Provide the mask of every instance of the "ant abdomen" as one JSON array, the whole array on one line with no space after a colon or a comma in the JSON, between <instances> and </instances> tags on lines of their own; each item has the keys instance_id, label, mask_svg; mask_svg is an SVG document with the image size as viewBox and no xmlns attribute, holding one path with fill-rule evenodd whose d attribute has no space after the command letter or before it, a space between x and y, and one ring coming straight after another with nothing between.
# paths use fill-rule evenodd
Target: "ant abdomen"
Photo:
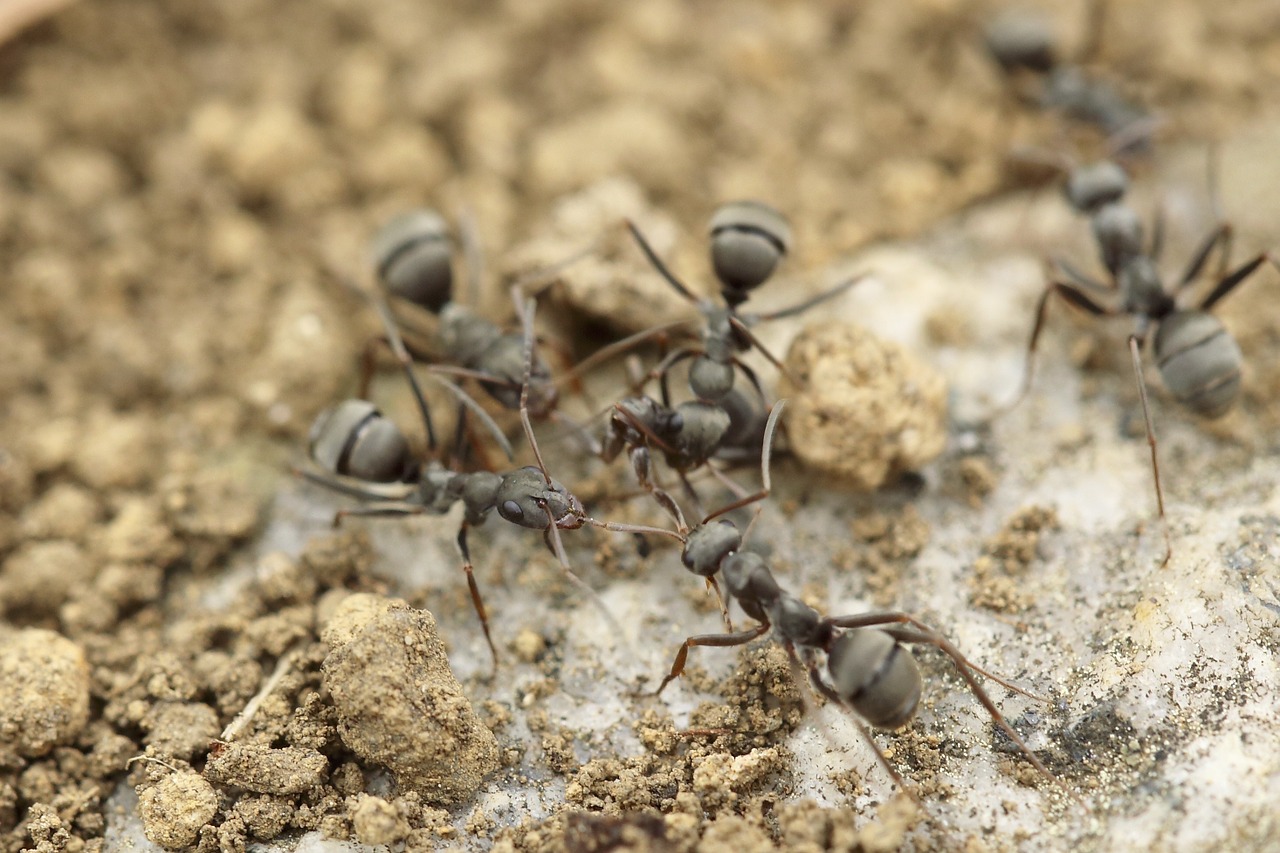
<instances>
[{"instance_id":1,"label":"ant abdomen","mask_svg":"<svg viewBox=\"0 0 1280 853\"><path fill-rule=\"evenodd\" d=\"M422 209L402 214L389 221L375 236L372 242L371 252L380 283L390 293L436 314L453 299L452 247L447 224L439 214L432 210Z\"/></svg>"},{"instance_id":2,"label":"ant abdomen","mask_svg":"<svg viewBox=\"0 0 1280 853\"><path fill-rule=\"evenodd\" d=\"M387 483L406 479L411 473L413 460L407 440L395 423L384 417L372 403L358 399L348 399L322 412L313 423L309 434L310 455L319 466L330 473L351 477L370 482Z\"/></svg>"},{"instance_id":3,"label":"ant abdomen","mask_svg":"<svg viewBox=\"0 0 1280 853\"><path fill-rule=\"evenodd\" d=\"M1216 317L1204 311L1184 310L1167 315L1155 330L1154 349L1160 374L1166 387L1180 403L1201 416L1208 418L1222 417L1232 407L1240 392L1242 353L1236 341Z\"/></svg>"},{"instance_id":4,"label":"ant abdomen","mask_svg":"<svg viewBox=\"0 0 1280 853\"><path fill-rule=\"evenodd\" d=\"M884 729L896 729L906 724L914 715L921 696L922 682L918 667L910 653L885 631L872 628L863 628L847 632L835 639L828 655L828 667L836 693L873 726Z\"/></svg>"},{"instance_id":5,"label":"ant abdomen","mask_svg":"<svg viewBox=\"0 0 1280 853\"><path fill-rule=\"evenodd\" d=\"M759 286L771 276L779 262L790 250L791 236L790 228L784 216L770 205L752 201L740 201L722 204L712 216L709 226L712 266L724 288L726 299L732 303L745 301L747 292Z\"/></svg>"}]
</instances>

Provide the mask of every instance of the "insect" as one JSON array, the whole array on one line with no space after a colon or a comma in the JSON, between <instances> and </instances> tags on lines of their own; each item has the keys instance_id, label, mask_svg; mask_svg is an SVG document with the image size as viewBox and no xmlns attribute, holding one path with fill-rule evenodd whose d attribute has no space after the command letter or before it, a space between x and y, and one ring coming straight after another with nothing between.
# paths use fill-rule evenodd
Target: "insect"
<instances>
[{"instance_id":1,"label":"insect","mask_svg":"<svg viewBox=\"0 0 1280 853\"><path fill-rule=\"evenodd\" d=\"M680 347L661 361L649 374L660 379L663 403L670 406L668 374L677 363L690 358L689 388L698 400L715 403L733 391L736 371L741 370L763 400L763 393L757 374L738 357L754 347L781 371L786 370L749 329L759 322L795 316L848 290L863 277L857 275L799 304L767 313L748 314L738 311L754 290L766 282L791 248L791 230L785 218L775 208L759 202L741 201L722 204L714 213L709 224L709 242L712 267L719 284L723 304L697 297L661 260L634 222L625 223L647 260L673 289L697 308L703 320L702 345ZM622 343L630 343L647 333L642 333Z\"/></svg>"},{"instance_id":2,"label":"insect","mask_svg":"<svg viewBox=\"0 0 1280 853\"><path fill-rule=\"evenodd\" d=\"M300 471L310 481L367 502L361 506L338 510L333 521L336 527L347 516L396 516L447 513L457 502L464 506L464 516L456 539L472 601L496 666L498 658L481 592L475 581L467 531L483 523L494 510L506 522L530 529L542 530L547 547L555 554L566 576L595 600L595 593L571 571L559 531L577 529L589 524L603 528L610 524L587 517L580 501L562 484L551 478L542 459L532 427L527 403L528 381L523 382L518 404L523 428L538 463L502 473L452 471L433 461L423 463L413 458L401 430L366 400L347 400L320 414L311 431L310 456L322 472ZM384 302L375 298L389 343L410 382L418 408L426 420L428 408L412 370L412 359ZM532 362L534 301L522 303L524 376L527 381ZM443 380L500 441L510 456L510 448L498 427L464 390Z\"/></svg>"},{"instance_id":3,"label":"insect","mask_svg":"<svg viewBox=\"0 0 1280 853\"><path fill-rule=\"evenodd\" d=\"M1042 16L1027 9L1009 9L993 18L985 28L984 39L987 52L1013 82L1029 76L1035 81L1032 93L1022 93L1023 98L1045 110L1059 110L1070 118L1096 127L1107 137L1115 141L1117 151L1136 152L1147 149L1158 124L1143 107L1128 100L1109 82L1089 76L1080 65L1098 52L1101 40L1104 3L1090 2L1086 42L1078 61L1069 63L1060 60L1051 28Z\"/></svg>"},{"instance_id":4,"label":"insect","mask_svg":"<svg viewBox=\"0 0 1280 853\"><path fill-rule=\"evenodd\" d=\"M558 411L559 387L536 349L526 370L522 331L509 331L482 316L454 298L454 244L446 221L434 210L420 209L392 218L373 238L370 252L380 287L393 298L418 306L439 319L434 336L398 314L395 323L412 336L404 345L414 358L431 363L431 371L464 379L474 379L488 395L508 410L517 410L523 399L530 415L537 420L549 419L582 430ZM471 294L477 293L481 276L481 254L471 226L461 228ZM373 372L372 350L366 350L363 388ZM579 259L581 252L552 269L541 271L530 277L536 279ZM522 293L526 282L521 281L514 288Z\"/></svg>"},{"instance_id":5,"label":"insect","mask_svg":"<svg viewBox=\"0 0 1280 853\"><path fill-rule=\"evenodd\" d=\"M919 801L887 759L861 721L880 729L896 729L908 723L915 714L922 692L922 677L907 645L932 645L950 657L971 691L994 720L1045 777L1054 778L1004 718L974 675L978 673L1022 695L1038 698L973 664L937 631L907 613L885 612L826 618L781 588L763 557L742 548L745 537L731 521L715 519L724 513L763 500L770 492L768 472L769 441L784 401L779 401L771 414L762 451L762 490L718 510L690 531L682 524L677 536L683 543L682 563L713 586L718 573L728 594L757 625L743 630L690 636L680 645L669 671L652 695L657 695L683 673L691 647L732 647L746 644L773 630L795 664L804 666L815 691L856 714L855 723L895 782ZM819 654L826 655L825 675Z\"/></svg>"},{"instance_id":6,"label":"insect","mask_svg":"<svg viewBox=\"0 0 1280 853\"><path fill-rule=\"evenodd\" d=\"M1164 531L1166 550L1162 565L1167 564L1172 552L1165 514L1155 438L1143 375L1142 350L1151 334L1153 353L1163 384L1180 404L1204 418L1222 417L1234 404L1240 393L1242 353L1228 330L1210 311L1265 262L1277 263L1271 252L1263 252L1230 270L1231 225L1222 221L1202 242L1171 289L1166 287L1158 266L1164 243L1162 220L1158 217L1148 242L1140 216L1126 203L1127 177L1116 163L1105 161L1073 168L1067 179L1066 195L1073 208L1087 216L1107 279L1099 281L1063 259L1054 259L1045 290L1038 301L1028 347L1022 387L1007 409L1022 401L1032 382L1035 350L1046 318L1049 299L1054 295L1096 317L1128 316L1135 324L1127 342L1139 390L1150 453L1158 510ZM1215 249L1220 249L1220 265L1210 292L1194 307L1180 307L1178 299L1199 279Z\"/></svg>"}]
</instances>

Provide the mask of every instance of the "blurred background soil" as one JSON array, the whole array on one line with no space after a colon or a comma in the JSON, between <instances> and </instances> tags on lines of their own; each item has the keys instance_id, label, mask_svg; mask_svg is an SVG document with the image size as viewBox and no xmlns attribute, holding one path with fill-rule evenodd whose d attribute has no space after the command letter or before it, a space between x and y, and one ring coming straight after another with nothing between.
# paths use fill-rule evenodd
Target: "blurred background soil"
<instances>
[{"instance_id":1,"label":"blurred background soil","mask_svg":"<svg viewBox=\"0 0 1280 853\"><path fill-rule=\"evenodd\" d=\"M82 851L103 845L105 804L134 756L129 783L165 788L174 802L219 815L213 830L166 823L170 845L243 850L244 842L302 828L426 847L458 840L455 817L428 802L369 798L369 767L336 746L334 710L318 698L325 591L387 588L368 574L369 546L358 536L322 541L264 568L213 608L210 597L290 475L314 413L353 390L359 347L374 326L343 280L366 275L365 239L388 215L418 204L473 212L485 245L498 258L545 228L555 202L604 178L627 177L681 229L670 252L677 268L702 270L702 223L717 202L758 196L785 210L801 238L791 269L819 269L876 240L911 237L1010 187L1001 163L1013 146L1077 146L1055 118L1017 105L980 47L980 26L998 6L987 1L602 3L568 0L428 4L409 0L221 0L215 3L85 0L0 43L0 650L0 815L0 850ZM1136 0L1109 4L1096 70L1164 119L1158 144L1221 139L1257 117L1280 90L1280 5ZM334 759L330 776L294 790L286 779L260 790L223 774L218 795L172 770L203 769L216 738L286 657L282 696L254 724L261 749L311 749ZM779 812L767 834L715 799L769 777L770 767L731 767L690 806L687 842L738 846L858 843L849 813ZM649 837L642 818L611 825L565 822L502 842L533 849L566 838ZM1246 355L1276 341L1275 325L1259 309L1276 303L1258 286L1231 303ZM1045 4L1068 52L1083 38L1084 3ZM747 697L786 666L760 659L736 690ZM669 720L640 734L674 752ZM796 712L755 698L739 704L781 719ZM1276 407L1252 406L1259 431L1275 426ZM712 831L694 819L699 809L728 816ZM901 839L901 818L886 815L887 847ZM497 287L482 300L500 318L506 303ZM489 707L480 716L493 727L512 709ZM468 824L478 838L492 830L478 812ZM451 573L447 600L467 606ZM591 808L591 786L580 779L579 805ZM1266 394L1278 368L1259 365ZM525 638L529 662L539 658L536 638ZM737 745L739 755L771 742Z\"/></svg>"}]
</instances>

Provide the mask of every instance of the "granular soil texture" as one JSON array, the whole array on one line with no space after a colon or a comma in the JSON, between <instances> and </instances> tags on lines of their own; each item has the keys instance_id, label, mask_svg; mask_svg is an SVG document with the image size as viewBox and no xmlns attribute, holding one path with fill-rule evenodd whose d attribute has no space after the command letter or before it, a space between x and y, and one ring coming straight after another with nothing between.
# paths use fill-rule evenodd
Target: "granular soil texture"
<instances>
[{"instance_id":1,"label":"granular soil texture","mask_svg":"<svg viewBox=\"0 0 1280 853\"><path fill-rule=\"evenodd\" d=\"M372 329L342 281L362 270L364 237L389 214L419 203L472 210L487 243L504 251L541 226L553 201L605 178L625 176L678 222L697 223L722 198L763 196L785 210L805 233L796 268L814 268L874 238L911 235L1005 185L1000 157L1014 142L1053 143L1054 119L1015 107L976 44L989 3L586 3L579 0L432 5L399 0L183 3L106 0L76 4L0 46L0 613L0 849L78 853L103 847L107 800L120 785L136 786L148 838L167 847L229 850L298 830L424 849L463 840L450 810L496 762L513 767L527 745L482 737L520 709L482 705L475 721L425 623L393 629L413 639L397 665L431 669L441 704L456 703L460 762L449 789L388 791L381 766L408 780L379 747L351 738L342 695L326 678L344 667L321 632L349 596L399 594L369 572L373 556L359 535L317 538L301 554L256 560L252 580L227 591L223 578L244 556L315 412L351 388L359 346ZM775 801L791 770L781 742L802 715L784 657L760 647L747 652L735 681L708 684L721 700L693 717L710 734L686 736L662 718L637 721L643 756L581 755L574 731L541 732L548 765L565 779L565 811L500 833L478 813L465 823L472 840L506 849L894 849L917 818L906 801L888 801L878 816ZM1275 9L1267 4L1143 3L1113 4L1099 64L1142 100L1159 105L1170 137L1218 132L1252 115L1280 77ZM1079 41L1084 12L1074 8L1059 21L1067 42ZM702 239L692 226L673 251L691 265ZM480 301L502 306L497 288Z\"/></svg>"}]
</instances>

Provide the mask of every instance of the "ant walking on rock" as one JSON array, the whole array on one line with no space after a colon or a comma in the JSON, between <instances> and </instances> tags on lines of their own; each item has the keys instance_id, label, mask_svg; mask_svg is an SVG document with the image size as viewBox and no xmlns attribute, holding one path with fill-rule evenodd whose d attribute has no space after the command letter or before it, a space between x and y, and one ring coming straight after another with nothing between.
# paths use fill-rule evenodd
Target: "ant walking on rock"
<instances>
[{"instance_id":1,"label":"ant walking on rock","mask_svg":"<svg viewBox=\"0 0 1280 853\"><path fill-rule=\"evenodd\" d=\"M1171 289L1166 286L1158 267L1164 244L1163 219L1157 216L1149 242L1140 217L1125 201L1129 180L1119 165L1109 161L1070 168L1064 192L1073 208L1088 217L1106 278L1100 281L1065 260L1054 258L1046 287L1038 302L1028 347L1023 381L1018 395L1004 410L1017 405L1028 392L1032 379L1036 348L1053 295L1095 317L1130 317L1134 325L1128 341L1146 428L1159 516L1164 531L1165 553L1161 566L1167 565L1172 552L1162 493L1155 437L1143 373L1142 351L1150 334L1153 354L1164 385L1179 403L1204 418L1220 418L1232 408L1240 392L1243 355L1229 331L1210 311L1267 261L1280 267L1274 254L1267 250L1230 270L1231 225L1221 220L1197 248ZM1195 307L1180 307L1179 300L1200 277L1216 248L1220 251L1215 283L1209 292ZM1212 164L1210 182L1215 211L1219 209Z\"/></svg>"},{"instance_id":2,"label":"ant walking on rock","mask_svg":"<svg viewBox=\"0 0 1280 853\"><path fill-rule=\"evenodd\" d=\"M678 532L665 531L683 543L682 562L690 571L701 576L721 594L714 578L720 577L727 593L757 625L735 632L725 611L726 633L691 635L680 645L669 672L651 695L656 696L684 672L690 649L697 647L733 647L747 644L772 630L796 666L803 666L815 691L856 715L854 722L894 781L919 804L917 796L890 763L862 721L875 728L896 729L906 725L915 714L924 688L920 671L907 645L930 645L948 655L968 687L996 723L1042 775L1054 782L1054 777L1009 724L976 678L978 674L1031 699L1046 701L973 664L939 632L907 613L879 612L826 618L779 586L763 556L743 549L745 537L732 522L717 519L725 513L760 502L770 494L769 460L772 435L785 401L779 401L770 416L762 449L762 490L717 510L691 531L681 520ZM748 532L761 511L758 504Z\"/></svg>"}]
</instances>

